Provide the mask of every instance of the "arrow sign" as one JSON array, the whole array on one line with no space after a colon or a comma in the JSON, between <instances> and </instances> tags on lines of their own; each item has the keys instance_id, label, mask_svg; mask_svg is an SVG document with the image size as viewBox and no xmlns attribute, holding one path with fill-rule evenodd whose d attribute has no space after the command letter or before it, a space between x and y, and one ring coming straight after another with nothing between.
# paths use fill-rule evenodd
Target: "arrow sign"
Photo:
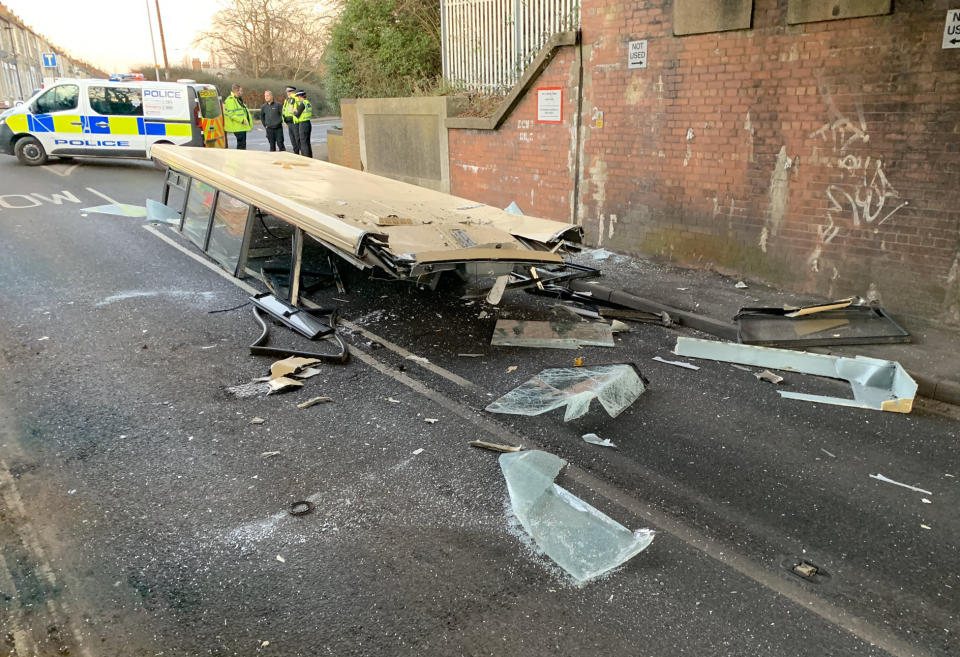
<instances>
[{"instance_id":1,"label":"arrow sign","mask_svg":"<svg viewBox=\"0 0 960 657\"><path fill-rule=\"evenodd\" d=\"M945 25L942 42L942 49L953 49L960 48L960 9L947 10Z\"/></svg>"}]
</instances>

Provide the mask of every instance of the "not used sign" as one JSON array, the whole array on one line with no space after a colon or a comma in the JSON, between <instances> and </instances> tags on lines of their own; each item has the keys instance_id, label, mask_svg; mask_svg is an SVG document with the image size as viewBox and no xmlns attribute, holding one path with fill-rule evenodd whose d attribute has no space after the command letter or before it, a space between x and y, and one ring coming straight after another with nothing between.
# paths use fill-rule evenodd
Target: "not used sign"
<instances>
[{"instance_id":1,"label":"not used sign","mask_svg":"<svg viewBox=\"0 0 960 657\"><path fill-rule=\"evenodd\" d=\"M628 69L647 68L647 40L632 41L628 43Z\"/></svg>"},{"instance_id":2,"label":"not used sign","mask_svg":"<svg viewBox=\"0 0 960 657\"><path fill-rule=\"evenodd\" d=\"M947 12L942 44L942 49L949 49L960 48L960 9L954 9Z\"/></svg>"}]
</instances>

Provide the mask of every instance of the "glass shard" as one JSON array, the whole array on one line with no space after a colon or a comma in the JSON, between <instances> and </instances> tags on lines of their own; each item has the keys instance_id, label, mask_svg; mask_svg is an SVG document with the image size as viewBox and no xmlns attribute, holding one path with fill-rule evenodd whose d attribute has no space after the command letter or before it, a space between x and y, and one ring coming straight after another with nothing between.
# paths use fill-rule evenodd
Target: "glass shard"
<instances>
[{"instance_id":1,"label":"glass shard","mask_svg":"<svg viewBox=\"0 0 960 657\"><path fill-rule=\"evenodd\" d=\"M179 212L171 207L150 199L146 199L146 216L149 221L154 222L167 223L175 225L179 227L181 217Z\"/></svg>"},{"instance_id":2,"label":"glass shard","mask_svg":"<svg viewBox=\"0 0 960 657\"><path fill-rule=\"evenodd\" d=\"M532 347L574 349L580 346L598 346L615 347L610 324L572 321L540 321L506 320L501 319L497 321L490 345L499 346Z\"/></svg>"},{"instance_id":3,"label":"glass shard","mask_svg":"<svg viewBox=\"0 0 960 657\"><path fill-rule=\"evenodd\" d=\"M619 364L593 367L557 368L544 370L526 382L485 407L489 412L532 416L544 413L567 405L564 422L581 417L587 413L593 399L597 398L611 417L616 417L635 401L645 390L644 382L631 365Z\"/></svg>"},{"instance_id":4,"label":"glass shard","mask_svg":"<svg viewBox=\"0 0 960 657\"><path fill-rule=\"evenodd\" d=\"M104 205L81 209L81 212L90 213L96 213L120 216L135 217L143 217L147 216L147 212L146 207L120 203L116 204Z\"/></svg>"},{"instance_id":5,"label":"glass shard","mask_svg":"<svg viewBox=\"0 0 960 657\"><path fill-rule=\"evenodd\" d=\"M501 454L499 461L507 486L512 508L522 526L544 553L582 585L631 559L650 545L654 536L653 530L643 529L633 532L558 485L554 484L554 479L568 462L552 454L537 450Z\"/></svg>"}]
</instances>

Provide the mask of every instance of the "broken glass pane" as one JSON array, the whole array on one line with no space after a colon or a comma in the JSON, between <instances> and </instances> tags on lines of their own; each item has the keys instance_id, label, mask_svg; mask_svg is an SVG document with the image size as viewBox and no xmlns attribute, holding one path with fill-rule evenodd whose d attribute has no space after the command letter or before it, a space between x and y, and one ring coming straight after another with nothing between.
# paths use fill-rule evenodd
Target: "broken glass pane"
<instances>
[{"instance_id":1,"label":"broken glass pane","mask_svg":"<svg viewBox=\"0 0 960 657\"><path fill-rule=\"evenodd\" d=\"M524 528L543 552L582 585L586 582L622 564L648 547L653 539L655 533L647 528L633 532L553 482L567 462L552 454L537 450L501 454L499 461L506 482L513 511Z\"/></svg>"},{"instance_id":2,"label":"broken glass pane","mask_svg":"<svg viewBox=\"0 0 960 657\"><path fill-rule=\"evenodd\" d=\"M216 190L211 186L195 179L190 188L182 232L199 247L204 248L210 218L210 213Z\"/></svg>"},{"instance_id":3,"label":"broken glass pane","mask_svg":"<svg viewBox=\"0 0 960 657\"><path fill-rule=\"evenodd\" d=\"M180 221L180 212L173 208L158 202L151 199L146 199L146 216L149 221L154 222L169 223L179 227Z\"/></svg>"},{"instance_id":4,"label":"broken glass pane","mask_svg":"<svg viewBox=\"0 0 960 657\"><path fill-rule=\"evenodd\" d=\"M207 252L211 257L230 271L235 271L240 260L244 234L248 216L249 205L221 192L218 197L217 205L214 216L208 248Z\"/></svg>"},{"instance_id":5,"label":"broken glass pane","mask_svg":"<svg viewBox=\"0 0 960 657\"><path fill-rule=\"evenodd\" d=\"M597 398L611 417L616 417L639 397L646 390L643 381L631 365L624 364L602 366L546 369L486 407L489 412L532 416L541 414L567 405L564 422L581 417L587 413L593 399Z\"/></svg>"},{"instance_id":6,"label":"broken glass pane","mask_svg":"<svg viewBox=\"0 0 960 657\"><path fill-rule=\"evenodd\" d=\"M501 319L497 321L491 341L493 346L537 347L574 349L580 346L600 346L615 347L610 324L574 321L540 321L506 320Z\"/></svg>"}]
</instances>

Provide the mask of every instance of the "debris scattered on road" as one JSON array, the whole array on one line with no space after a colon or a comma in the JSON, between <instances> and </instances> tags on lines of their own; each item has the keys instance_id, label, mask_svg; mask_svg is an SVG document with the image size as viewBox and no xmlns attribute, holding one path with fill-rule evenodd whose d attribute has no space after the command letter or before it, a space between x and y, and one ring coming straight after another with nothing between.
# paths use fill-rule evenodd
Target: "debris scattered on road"
<instances>
[{"instance_id":1,"label":"debris scattered on road","mask_svg":"<svg viewBox=\"0 0 960 657\"><path fill-rule=\"evenodd\" d=\"M270 645L270 641L268 640L263 640L260 645L261 648L266 647L267 647Z\"/></svg>"},{"instance_id":2,"label":"debris scattered on road","mask_svg":"<svg viewBox=\"0 0 960 657\"><path fill-rule=\"evenodd\" d=\"M589 410L592 400L597 398L611 417L616 417L635 401L645 390L644 382L630 364L616 364L592 367L545 369L529 380L487 406L485 410L496 413L533 416L566 406L564 422L584 416Z\"/></svg>"},{"instance_id":3,"label":"debris scattered on road","mask_svg":"<svg viewBox=\"0 0 960 657\"><path fill-rule=\"evenodd\" d=\"M677 355L764 367L845 380L851 384L854 399L778 391L781 397L813 402L891 412L910 413L917 390L917 384L898 362L859 356L853 358L731 343L679 337L674 351Z\"/></svg>"},{"instance_id":4,"label":"debris scattered on road","mask_svg":"<svg viewBox=\"0 0 960 657\"><path fill-rule=\"evenodd\" d=\"M424 452L424 448L418 448L418 449L413 451L412 454L413 455L418 455Z\"/></svg>"},{"instance_id":5,"label":"debris scattered on road","mask_svg":"<svg viewBox=\"0 0 960 657\"><path fill-rule=\"evenodd\" d=\"M514 365L510 365L512 366L508 366L508 367L506 370L507 373L510 373L518 369L518 366Z\"/></svg>"},{"instance_id":6,"label":"debris scattered on road","mask_svg":"<svg viewBox=\"0 0 960 657\"><path fill-rule=\"evenodd\" d=\"M280 455L282 453L279 451L267 451L261 453L261 457L264 458L272 458Z\"/></svg>"},{"instance_id":7,"label":"debris scattered on road","mask_svg":"<svg viewBox=\"0 0 960 657\"><path fill-rule=\"evenodd\" d=\"M922 524L919 526L923 529L927 530L931 530L933 528L925 524Z\"/></svg>"},{"instance_id":8,"label":"debris scattered on road","mask_svg":"<svg viewBox=\"0 0 960 657\"><path fill-rule=\"evenodd\" d=\"M522 211L515 201L511 201L511 202L504 210L505 212L516 215L523 215Z\"/></svg>"},{"instance_id":9,"label":"debris scattered on road","mask_svg":"<svg viewBox=\"0 0 960 657\"><path fill-rule=\"evenodd\" d=\"M281 563L285 563L286 561L280 554L276 555L276 560Z\"/></svg>"},{"instance_id":10,"label":"debris scattered on road","mask_svg":"<svg viewBox=\"0 0 960 657\"><path fill-rule=\"evenodd\" d=\"M251 419L249 423L252 424L257 425L265 423L265 419L260 417L255 417Z\"/></svg>"},{"instance_id":11,"label":"debris scattered on road","mask_svg":"<svg viewBox=\"0 0 960 657\"><path fill-rule=\"evenodd\" d=\"M591 255L592 259L596 261L603 261L608 259L615 254L603 248L593 249L594 250L584 249L587 254Z\"/></svg>"},{"instance_id":12,"label":"debris scattered on road","mask_svg":"<svg viewBox=\"0 0 960 657\"><path fill-rule=\"evenodd\" d=\"M285 391L297 387L302 387L304 382L283 376L275 378L271 378L267 383L269 390L268 394L271 394Z\"/></svg>"},{"instance_id":13,"label":"debris scattered on road","mask_svg":"<svg viewBox=\"0 0 960 657\"><path fill-rule=\"evenodd\" d=\"M539 450L500 455L499 461L506 483L513 511L522 526L544 553L582 585L631 559L649 546L654 538L654 531L643 529L633 532L553 482L568 462L559 457Z\"/></svg>"},{"instance_id":14,"label":"debris scattered on road","mask_svg":"<svg viewBox=\"0 0 960 657\"><path fill-rule=\"evenodd\" d=\"M301 409L305 409L317 404L320 403L332 402L334 400L332 398L324 396L318 396L297 404L297 407Z\"/></svg>"},{"instance_id":15,"label":"debris scattered on road","mask_svg":"<svg viewBox=\"0 0 960 657\"><path fill-rule=\"evenodd\" d=\"M486 296L486 302L491 305L498 305L502 299L503 294L510 279L510 275L503 275L498 277Z\"/></svg>"},{"instance_id":16,"label":"debris scattered on road","mask_svg":"<svg viewBox=\"0 0 960 657\"><path fill-rule=\"evenodd\" d=\"M778 384L782 382L784 378L768 370L764 370L761 372L755 372L754 375L758 380L766 381L773 384Z\"/></svg>"},{"instance_id":17,"label":"debris scattered on road","mask_svg":"<svg viewBox=\"0 0 960 657\"><path fill-rule=\"evenodd\" d=\"M801 577L810 578L814 577L819 572L819 568L816 566L805 562L801 562L793 567L793 572L801 576Z\"/></svg>"},{"instance_id":18,"label":"debris scattered on road","mask_svg":"<svg viewBox=\"0 0 960 657\"><path fill-rule=\"evenodd\" d=\"M680 361L675 361L667 360L659 356L657 356L652 358L652 360L663 363L683 368L694 370L699 370L700 367L692 364Z\"/></svg>"},{"instance_id":19,"label":"debris scattered on road","mask_svg":"<svg viewBox=\"0 0 960 657\"><path fill-rule=\"evenodd\" d=\"M438 422L438 418L424 418L425 423L434 424Z\"/></svg>"},{"instance_id":20,"label":"debris scattered on road","mask_svg":"<svg viewBox=\"0 0 960 657\"><path fill-rule=\"evenodd\" d=\"M574 367L582 367L584 364L584 358L582 357L576 357L574 360Z\"/></svg>"},{"instance_id":21,"label":"debris scattered on road","mask_svg":"<svg viewBox=\"0 0 960 657\"><path fill-rule=\"evenodd\" d=\"M740 289L744 289L748 288L748 285L742 281L738 281L735 285L734 287Z\"/></svg>"},{"instance_id":22,"label":"debris scattered on road","mask_svg":"<svg viewBox=\"0 0 960 657\"><path fill-rule=\"evenodd\" d=\"M144 206L138 206L129 204L120 203L84 208L79 211L82 213L95 213L119 216L134 217L138 218L147 217L147 208Z\"/></svg>"},{"instance_id":23,"label":"debris scattered on road","mask_svg":"<svg viewBox=\"0 0 960 657\"><path fill-rule=\"evenodd\" d=\"M932 501L926 498L921 498L922 503L928 504L932 504Z\"/></svg>"},{"instance_id":24,"label":"debris scattered on road","mask_svg":"<svg viewBox=\"0 0 960 657\"><path fill-rule=\"evenodd\" d=\"M523 447L517 446L505 445L478 440L474 440L469 443L470 446L477 448L485 449L497 452L506 453L511 453L521 451Z\"/></svg>"},{"instance_id":25,"label":"debris scattered on road","mask_svg":"<svg viewBox=\"0 0 960 657\"><path fill-rule=\"evenodd\" d=\"M308 379L321 373L322 373L322 370L312 367L306 367L300 371L293 374L293 376L299 379Z\"/></svg>"},{"instance_id":26,"label":"debris scattered on road","mask_svg":"<svg viewBox=\"0 0 960 657\"><path fill-rule=\"evenodd\" d=\"M38 341L46 341L50 339L49 336L43 336L39 338L38 337Z\"/></svg>"},{"instance_id":27,"label":"debris scattered on road","mask_svg":"<svg viewBox=\"0 0 960 657\"><path fill-rule=\"evenodd\" d=\"M431 362L427 358L419 356L412 354L408 354L405 358L414 362L422 364L428 364Z\"/></svg>"},{"instance_id":28,"label":"debris scattered on road","mask_svg":"<svg viewBox=\"0 0 960 657\"><path fill-rule=\"evenodd\" d=\"M734 317L739 343L766 346L801 347L855 344L868 344L903 343L912 341L911 334L895 322L881 307L863 305L852 305L852 298L823 305L802 307L742 307Z\"/></svg>"},{"instance_id":29,"label":"debris scattered on road","mask_svg":"<svg viewBox=\"0 0 960 657\"><path fill-rule=\"evenodd\" d=\"M588 433L581 436L585 442L596 445L614 448L617 446L608 439L601 439L597 434L593 433Z\"/></svg>"},{"instance_id":30,"label":"debris scattered on road","mask_svg":"<svg viewBox=\"0 0 960 657\"><path fill-rule=\"evenodd\" d=\"M821 451L827 455L832 458L836 458L835 454L832 453L822 448L821 447Z\"/></svg>"},{"instance_id":31,"label":"debris scattered on road","mask_svg":"<svg viewBox=\"0 0 960 657\"><path fill-rule=\"evenodd\" d=\"M622 321L614 319L611 323L610 327L612 333L629 332L631 331L630 327Z\"/></svg>"},{"instance_id":32,"label":"debris scattered on road","mask_svg":"<svg viewBox=\"0 0 960 657\"><path fill-rule=\"evenodd\" d=\"M747 367L742 366L737 364L729 364L734 368L743 371L751 373L753 373L753 370Z\"/></svg>"},{"instance_id":33,"label":"debris scattered on road","mask_svg":"<svg viewBox=\"0 0 960 657\"><path fill-rule=\"evenodd\" d=\"M491 316L491 315L484 310L481 310L478 314L478 319L484 319Z\"/></svg>"},{"instance_id":34,"label":"debris scattered on road","mask_svg":"<svg viewBox=\"0 0 960 657\"><path fill-rule=\"evenodd\" d=\"M390 403L398 404L402 402L392 397L386 397L385 400Z\"/></svg>"},{"instance_id":35,"label":"debris scattered on road","mask_svg":"<svg viewBox=\"0 0 960 657\"><path fill-rule=\"evenodd\" d=\"M270 378L275 379L300 372L304 367L321 362L315 358L290 357L274 362L269 369L271 373Z\"/></svg>"},{"instance_id":36,"label":"debris scattered on road","mask_svg":"<svg viewBox=\"0 0 960 657\"><path fill-rule=\"evenodd\" d=\"M291 504L288 511L290 515L296 516L300 516L308 514L314 510L314 504L308 500L300 500L302 501L297 501Z\"/></svg>"},{"instance_id":37,"label":"debris scattered on road","mask_svg":"<svg viewBox=\"0 0 960 657\"><path fill-rule=\"evenodd\" d=\"M870 474L869 476L880 481L906 488L910 490L928 495L934 494L930 491L907 484L890 479L881 474Z\"/></svg>"},{"instance_id":38,"label":"debris scattered on road","mask_svg":"<svg viewBox=\"0 0 960 657\"><path fill-rule=\"evenodd\" d=\"M476 358L483 357L484 355L485 354L477 353L459 353L458 355L459 357Z\"/></svg>"},{"instance_id":39,"label":"debris scattered on road","mask_svg":"<svg viewBox=\"0 0 960 657\"><path fill-rule=\"evenodd\" d=\"M602 317L608 319L617 319L645 323L651 323L658 324L665 327L674 327L674 322L671 316L666 312L651 312L640 310L613 308L600 308L597 313Z\"/></svg>"},{"instance_id":40,"label":"debris scattered on road","mask_svg":"<svg viewBox=\"0 0 960 657\"><path fill-rule=\"evenodd\" d=\"M581 322L509 320L500 318L496 324L490 344L496 346L553 348L568 349L575 349L581 346L592 346L611 347L615 346L610 325L603 323Z\"/></svg>"}]
</instances>

